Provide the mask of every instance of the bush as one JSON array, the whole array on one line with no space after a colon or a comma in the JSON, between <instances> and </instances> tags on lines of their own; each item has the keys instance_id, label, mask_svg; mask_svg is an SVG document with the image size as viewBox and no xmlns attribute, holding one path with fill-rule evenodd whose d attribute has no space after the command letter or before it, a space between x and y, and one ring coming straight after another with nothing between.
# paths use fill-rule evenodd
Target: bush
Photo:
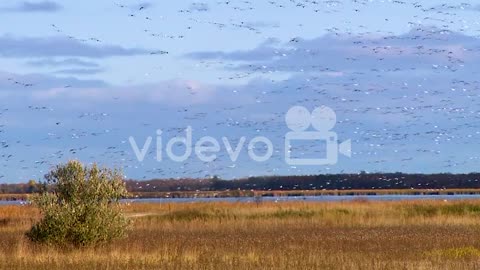
<instances>
[{"instance_id":1,"label":"bush","mask_svg":"<svg viewBox=\"0 0 480 270\"><path fill-rule=\"evenodd\" d=\"M121 172L117 170L111 170L104 168L99 168L95 165L88 167L77 161L71 161L66 164L57 166L54 170L45 176L46 181L42 185L40 192L33 197L32 201L40 210L43 216L41 220L32 227L26 235L31 241L50 244L82 246L104 243L116 238L124 237L128 222L118 205L119 200L127 195Z\"/></svg>"}]
</instances>

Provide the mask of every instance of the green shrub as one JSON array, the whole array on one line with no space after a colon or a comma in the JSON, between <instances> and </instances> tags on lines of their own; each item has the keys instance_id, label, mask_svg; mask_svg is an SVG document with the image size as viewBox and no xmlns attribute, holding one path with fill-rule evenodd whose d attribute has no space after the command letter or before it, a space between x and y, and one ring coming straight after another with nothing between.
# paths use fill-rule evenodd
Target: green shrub
<instances>
[{"instance_id":1,"label":"green shrub","mask_svg":"<svg viewBox=\"0 0 480 270\"><path fill-rule=\"evenodd\" d=\"M117 170L111 170L104 168L99 168L95 165L88 167L77 161L71 161L66 164L57 166L54 170L45 176L46 180L39 193L33 197L32 201L40 210L43 216L41 220L32 227L26 235L31 241L50 244L84 246L107 242L113 239L123 237L128 226L128 221L118 206L119 200L127 195L121 172Z\"/></svg>"}]
</instances>

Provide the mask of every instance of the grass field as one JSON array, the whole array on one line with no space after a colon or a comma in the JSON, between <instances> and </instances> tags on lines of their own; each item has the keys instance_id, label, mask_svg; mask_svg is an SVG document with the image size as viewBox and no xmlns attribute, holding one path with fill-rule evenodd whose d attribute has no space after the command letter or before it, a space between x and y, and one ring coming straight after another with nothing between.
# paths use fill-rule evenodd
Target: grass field
<instances>
[{"instance_id":1,"label":"grass field","mask_svg":"<svg viewBox=\"0 0 480 270\"><path fill-rule=\"evenodd\" d=\"M31 244L22 235L39 216L36 210L28 206L0 206L0 264L2 269L480 269L480 202L473 201L453 202L371 202L360 200L352 202L321 203L299 202L277 203L196 203L174 204L135 204L123 206L133 222L128 238L101 247L80 249L56 248Z\"/></svg>"}]
</instances>

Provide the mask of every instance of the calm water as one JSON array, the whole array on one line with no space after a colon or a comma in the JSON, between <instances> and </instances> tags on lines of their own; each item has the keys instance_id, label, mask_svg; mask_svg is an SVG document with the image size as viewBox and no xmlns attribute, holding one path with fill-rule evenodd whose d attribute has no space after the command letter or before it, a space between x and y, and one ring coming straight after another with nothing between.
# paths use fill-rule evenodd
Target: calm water
<instances>
[{"instance_id":1,"label":"calm water","mask_svg":"<svg viewBox=\"0 0 480 270\"><path fill-rule=\"evenodd\" d=\"M347 195L326 195L324 196L308 196L262 197L262 201L284 202L285 201L315 201L324 202L347 201L358 199L365 199L371 201L391 201L414 200L457 200L476 199L480 199L480 195L369 195L361 196L353 195L355 196ZM163 203L196 202L254 202L256 198L248 197L230 197L228 198L166 198L144 199L131 199L126 201L138 203Z\"/></svg>"},{"instance_id":2,"label":"calm water","mask_svg":"<svg viewBox=\"0 0 480 270\"><path fill-rule=\"evenodd\" d=\"M326 195L322 196L296 196L274 197L262 197L262 201L280 202L293 201L327 202L348 201L359 199L365 199L369 201L390 201L423 200L463 200L480 199L480 195L352 195ZM163 203L208 202L254 202L256 198L250 197L230 197L226 198L163 198L141 199L130 199L124 200L125 202L138 203ZM0 201L0 205L18 205L27 204L24 201Z\"/></svg>"}]
</instances>

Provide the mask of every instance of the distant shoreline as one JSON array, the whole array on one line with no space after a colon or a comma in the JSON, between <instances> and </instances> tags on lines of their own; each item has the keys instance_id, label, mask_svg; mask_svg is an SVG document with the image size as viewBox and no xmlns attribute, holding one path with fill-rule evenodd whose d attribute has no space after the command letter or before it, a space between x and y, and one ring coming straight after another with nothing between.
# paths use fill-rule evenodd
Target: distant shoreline
<instances>
[{"instance_id":1,"label":"distant shoreline","mask_svg":"<svg viewBox=\"0 0 480 270\"><path fill-rule=\"evenodd\" d=\"M278 197L301 196L360 196L391 195L480 195L480 188L478 189L443 189L439 190L429 189L395 189L373 190L287 190L274 190L270 191L258 190L243 190L209 191L193 191L171 192L131 192L133 198L217 198L240 197Z\"/></svg>"},{"instance_id":2,"label":"distant shoreline","mask_svg":"<svg viewBox=\"0 0 480 270\"><path fill-rule=\"evenodd\" d=\"M233 190L211 191L191 191L169 192L130 192L130 198L155 199L158 198L222 198L245 197L283 197L306 196L364 196L387 195L480 195L480 188L478 189L397 189L367 190L279 190L273 190L269 191L259 190ZM29 193L21 193L17 194L0 194L0 201L25 201L33 194Z\"/></svg>"}]
</instances>

